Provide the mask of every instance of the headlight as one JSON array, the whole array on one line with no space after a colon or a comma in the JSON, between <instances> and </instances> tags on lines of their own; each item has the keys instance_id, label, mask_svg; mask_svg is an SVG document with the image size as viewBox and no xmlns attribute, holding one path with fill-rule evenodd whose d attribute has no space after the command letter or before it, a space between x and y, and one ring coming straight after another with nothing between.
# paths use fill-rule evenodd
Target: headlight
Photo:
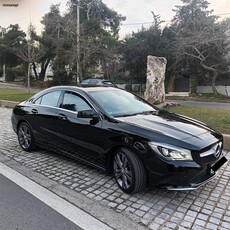
<instances>
[{"instance_id":1,"label":"headlight","mask_svg":"<svg viewBox=\"0 0 230 230\"><path fill-rule=\"evenodd\" d=\"M155 151L153 152L155 152L162 157L167 160L180 160L189 161L193 160L191 153L191 151L187 149L185 149L171 145L163 143L153 142L149 142L150 147Z\"/></svg>"}]
</instances>

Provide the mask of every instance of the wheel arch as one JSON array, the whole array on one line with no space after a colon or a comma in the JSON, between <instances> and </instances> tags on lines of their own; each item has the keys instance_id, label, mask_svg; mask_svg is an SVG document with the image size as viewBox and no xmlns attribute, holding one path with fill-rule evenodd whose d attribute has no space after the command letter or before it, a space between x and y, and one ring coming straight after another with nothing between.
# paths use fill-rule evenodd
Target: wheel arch
<instances>
[{"instance_id":1,"label":"wheel arch","mask_svg":"<svg viewBox=\"0 0 230 230\"><path fill-rule=\"evenodd\" d=\"M18 129L20 125L24 122L28 124L31 129L32 129L31 125L29 124L30 123L23 119L19 121L18 122L16 127L17 129L17 133L18 131Z\"/></svg>"},{"instance_id":2,"label":"wheel arch","mask_svg":"<svg viewBox=\"0 0 230 230\"><path fill-rule=\"evenodd\" d=\"M18 122L16 128L17 126L17 132L18 140L20 145L23 150L29 152L36 149L35 139L34 136L32 128L30 124L25 120L23 119ZM21 133L20 135L20 127L24 124L26 127L27 125L28 133L27 131L26 135L22 135L24 136L23 138ZM25 137L25 136L29 136L30 137ZM25 142L27 142L26 144L25 146ZM24 142L23 140L24 138ZM19 138L20 137L22 138ZM28 141L25 141L26 140Z\"/></svg>"},{"instance_id":3,"label":"wheel arch","mask_svg":"<svg viewBox=\"0 0 230 230\"><path fill-rule=\"evenodd\" d=\"M134 154L139 158L143 165L146 171L147 175L147 181L149 181L148 171L144 163L144 162L140 156L140 155L137 151L136 149L129 147L131 146L121 145L117 145L113 147L107 152L106 159L106 171L110 173L114 172L113 171L113 158L115 154L116 151L122 148L126 149L133 152L133 154Z\"/></svg>"},{"instance_id":4,"label":"wheel arch","mask_svg":"<svg viewBox=\"0 0 230 230\"><path fill-rule=\"evenodd\" d=\"M133 194L141 191L147 187L149 183L149 179L147 169L145 166L143 161L138 152L131 148L126 146L119 145L111 149L110 153L107 158L107 161L110 171L114 171L114 176L117 184L120 188L124 192L128 194ZM113 158L115 154L116 159L114 162ZM118 157L120 159L117 161ZM117 150L121 150L122 151L117 151ZM119 163L117 162L122 162L123 163Z\"/></svg>"}]
</instances>

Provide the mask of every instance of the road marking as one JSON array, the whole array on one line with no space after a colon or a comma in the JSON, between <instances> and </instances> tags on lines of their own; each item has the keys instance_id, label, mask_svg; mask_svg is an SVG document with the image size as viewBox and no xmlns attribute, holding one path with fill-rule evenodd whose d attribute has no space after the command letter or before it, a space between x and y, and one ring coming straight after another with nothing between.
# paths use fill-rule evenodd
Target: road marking
<instances>
[{"instance_id":1,"label":"road marking","mask_svg":"<svg viewBox=\"0 0 230 230\"><path fill-rule=\"evenodd\" d=\"M34 196L52 208L71 221L75 224L84 229L91 230L98 230L96 229L105 230L111 230L111 228L105 224L83 211L52 192L36 183L19 173L5 165L0 162L0 173L15 183Z\"/></svg>"}]
</instances>

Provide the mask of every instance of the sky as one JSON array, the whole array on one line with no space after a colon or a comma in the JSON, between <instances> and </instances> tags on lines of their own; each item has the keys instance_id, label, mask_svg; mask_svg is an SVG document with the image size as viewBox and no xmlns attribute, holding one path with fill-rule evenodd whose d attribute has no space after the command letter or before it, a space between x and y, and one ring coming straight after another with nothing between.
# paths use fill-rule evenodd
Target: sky
<instances>
[{"instance_id":1,"label":"sky","mask_svg":"<svg viewBox=\"0 0 230 230\"><path fill-rule=\"evenodd\" d=\"M102 0L108 7L116 11L121 15L126 16L126 21L123 22L120 32L120 36L123 37L133 31L135 32L143 26L147 28L149 27L152 21L152 17L151 10L156 14L160 15L162 20L166 21L165 24L169 23L175 13L171 9L175 9L175 5L181 5L181 0ZM56 4L60 3L60 9L63 14L67 9L67 0L0 0L0 27L6 27L12 24L18 23L20 25L21 29L27 32L29 22L31 21L36 28L39 33L42 29L40 22L41 18L49 11L51 4ZM210 4L209 10L213 9L215 15L219 15L223 18L224 17L230 17L230 0L209 0Z\"/></svg>"}]
</instances>

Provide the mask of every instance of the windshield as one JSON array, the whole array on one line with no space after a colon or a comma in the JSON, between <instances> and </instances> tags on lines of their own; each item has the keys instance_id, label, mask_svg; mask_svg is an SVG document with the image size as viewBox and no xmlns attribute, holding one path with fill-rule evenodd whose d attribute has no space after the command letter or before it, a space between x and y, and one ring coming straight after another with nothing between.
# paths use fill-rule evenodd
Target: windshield
<instances>
[{"instance_id":1,"label":"windshield","mask_svg":"<svg viewBox=\"0 0 230 230\"><path fill-rule=\"evenodd\" d=\"M96 91L88 92L108 114L113 116L115 117L124 116L128 116L140 114L147 113L155 112L156 110L141 99L134 95L128 92L121 90L109 90L104 91Z\"/></svg>"}]
</instances>

